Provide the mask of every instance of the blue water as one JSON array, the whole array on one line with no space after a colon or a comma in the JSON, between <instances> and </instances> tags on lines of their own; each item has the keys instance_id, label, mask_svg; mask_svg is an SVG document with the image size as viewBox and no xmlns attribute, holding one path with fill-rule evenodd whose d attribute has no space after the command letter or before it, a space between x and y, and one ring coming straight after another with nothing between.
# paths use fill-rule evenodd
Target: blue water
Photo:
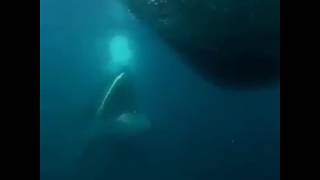
<instances>
[{"instance_id":1,"label":"blue water","mask_svg":"<svg viewBox=\"0 0 320 180\"><path fill-rule=\"evenodd\" d=\"M180 56L166 44L142 22L133 20L127 12L124 6L115 0L40 0L40 9L40 61L40 96L41 100L40 139L41 180L96 180L101 179L120 180L124 179L139 180L149 179L199 180L215 179L220 180L279 180L280 162L280 96L279 87L247 92L237 92L219 88L205 81L188 66L184 64ZM116 35L124 35L130 40L133 56L131 64L140 107L152 123L152 127L148 133L120 143L107 137L89 138L88 132L96 111L108 85L115 75L108 66L108 41Z\"/></svg>"}]
</instances>

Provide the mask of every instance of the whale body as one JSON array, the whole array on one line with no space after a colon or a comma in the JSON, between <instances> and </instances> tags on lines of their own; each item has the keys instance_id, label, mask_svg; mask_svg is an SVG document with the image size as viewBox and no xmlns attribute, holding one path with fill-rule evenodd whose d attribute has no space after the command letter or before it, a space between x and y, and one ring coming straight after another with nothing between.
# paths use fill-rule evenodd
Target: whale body
<instances>
[{"instance_id":1,"label":"whale body","mask_svg":"<svg viewBox=\"0 0 320 180\"><path fill-rule=\"evenodd\" d=\"M132 77L127 72L123 72L115 77L113 81L107 89L103 99L98 109L97 110L96 117L93 123L93 131L97 132L98 136L105 135L113 136L118 137L128 137L143 133L151 129L151 123L144 113L141 112L138 106Z\"/></svg>"}]
</instances>

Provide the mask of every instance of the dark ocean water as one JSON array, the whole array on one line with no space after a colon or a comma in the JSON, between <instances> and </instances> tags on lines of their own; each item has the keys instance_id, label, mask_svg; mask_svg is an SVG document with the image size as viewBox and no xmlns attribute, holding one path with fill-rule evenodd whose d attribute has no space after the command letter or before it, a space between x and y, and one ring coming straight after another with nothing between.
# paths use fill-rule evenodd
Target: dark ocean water
<instances>
[{"instance_id":1,"label":"dark ocean water","mask_svg":"<svg viewBox=\"0 0 320 180\"><path fill-rule=\"evenodd\" d=\"M131 19L124 6L115 0L41 0L40 15L40 57L40 87L41 104L40 137L40 166L41 180L152 180L210 180L275 180L280 179L280 96L279 86L253 91L233 91L217 87L207 82L188 66L182 63L181 57L141 22ZM152 124L148 131L129 138L121 139L90 130L96 111L108 86L115 76L108 66L108 41L117 34L128 37L134 56L130 62L138 106ZM90 136L95 133L100 135Z\"/></svg>"}]
</instances>

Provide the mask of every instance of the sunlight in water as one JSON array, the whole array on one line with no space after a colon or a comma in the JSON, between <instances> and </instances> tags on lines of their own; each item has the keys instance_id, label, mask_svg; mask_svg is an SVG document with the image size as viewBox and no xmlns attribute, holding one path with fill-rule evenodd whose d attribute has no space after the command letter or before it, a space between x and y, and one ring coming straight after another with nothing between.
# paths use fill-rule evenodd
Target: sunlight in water
<instances>
[{"instance_id":1,"label":"sunlight in water","mask_svg":"<svg viewBox=\"0 0 320 180\"><path fill-rule=\"evenodd\" d=\"M126 36L118 35L111 39L109 48L112 61L114 65L122 67L123 66L127 66L129 63L129 61L132 57L132 53L129 47L129 45L128 40Z\"/></svg>"}]
</instances>

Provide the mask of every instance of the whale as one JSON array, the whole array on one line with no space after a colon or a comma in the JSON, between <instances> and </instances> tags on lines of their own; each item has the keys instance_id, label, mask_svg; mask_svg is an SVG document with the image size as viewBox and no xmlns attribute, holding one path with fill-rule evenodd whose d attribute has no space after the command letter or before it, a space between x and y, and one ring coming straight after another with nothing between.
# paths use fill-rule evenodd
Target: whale
<instances>
[{"instance_id":1,"label":"whale","mask_svg":"<svg viewBox=\"0 0 320 180\"><path fill-rule=\"evenodd\" d=\"M92 124L92 131L99 136L112 136L117 138L120 137L128 137L138 135L147 131L151 129L151 124L150 120L146 116L146 114L142 112L137 103L136 93L134 87L134 83L128 72L122 72L116 76L106 90L106 92L96 112L95 118Z\"/></svg>"}]
</instances>

